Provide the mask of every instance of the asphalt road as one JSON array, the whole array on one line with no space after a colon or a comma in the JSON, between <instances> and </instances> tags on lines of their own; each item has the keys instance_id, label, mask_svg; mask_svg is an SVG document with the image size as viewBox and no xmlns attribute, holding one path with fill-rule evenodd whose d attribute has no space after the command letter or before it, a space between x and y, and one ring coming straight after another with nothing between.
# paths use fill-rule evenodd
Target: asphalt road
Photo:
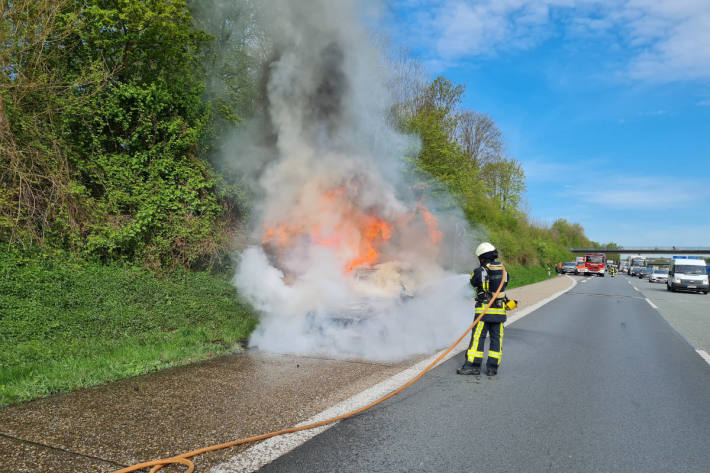
<instances>
[{"instance_id":1,"label":"asphalt road","mask_svg":"<svg viewBox=\"0 0 710 473\"><path fill-rule=\"evenodd\" d=\"M710 296L699 293L681 292L671 292L667 290L665 283L651 283L647 280L624 276L632 286L638 288L642 295L650 300L654 304L669 323L697 349L710 353Z\"/></svg>"},{"instance_id":2,"label":"asphalt road","mask_svg":"<svg viewBox=\"0 0 710 473\"><path fill-rule=\"evenodd\" d=\"M582 279L574 289L505 329L502 366L496 378L455 375L455 369L463 360L462 354L437 367L409 390L359 416L344 421L260 470L264 472L436 472L463 471L508 472L707 472L710 459L710 367L674 328L623 277Z\"/></svg>"}]
</instances>

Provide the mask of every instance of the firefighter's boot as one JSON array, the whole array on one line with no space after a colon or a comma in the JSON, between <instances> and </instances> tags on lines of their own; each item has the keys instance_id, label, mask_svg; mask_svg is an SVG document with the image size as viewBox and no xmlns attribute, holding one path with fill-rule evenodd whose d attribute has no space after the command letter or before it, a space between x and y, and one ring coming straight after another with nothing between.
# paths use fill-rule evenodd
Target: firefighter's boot
<instances>
[{"instance_id":1,"label":"firefighter's boot","mask_svg":"<svg viewBox=\"0 0 710 473\"><path fill-rule=\"evenodd\" d=\"M472 364L467 361L461 368L457 369L457 374L462 375L480 375L480 367L476 366Z\"/></svg>"},{"instance_id":2,"label":"firefighter's boot","mask_svg":"<svg viewBox=\"0 0 710 473\"><path fill-rule=\"evenodd\" d=\"M491 377L497 375L497 368L492 367L488 367L487 370L487 376Z\"/></svg>"}]
</instances>

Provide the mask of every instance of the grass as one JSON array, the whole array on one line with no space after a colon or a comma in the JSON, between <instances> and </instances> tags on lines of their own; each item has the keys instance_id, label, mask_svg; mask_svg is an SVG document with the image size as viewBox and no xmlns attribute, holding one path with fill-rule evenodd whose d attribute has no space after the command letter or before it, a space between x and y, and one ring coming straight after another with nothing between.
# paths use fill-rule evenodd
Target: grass
<instances>
[{"instance_id":1,"label":"grass","mask_svg":"<svg viewBox=\"0 0 710 473\"><path fill-rule=\"evenodd\" d=\"M239 340L249 337L257 321L251 308L240 300L236 290L226 277L202 272L180 271L161 277L147 270L120 264L104 265L83 260L61 252L24 251L0 244L0 406L146 373L167 367L185 364L233 351Z\"/></svg>"},{"instance_id":2,"label":"grass","mask_svg":"<svg viewBox=\"0 0 710 473\"><path fill-rule=\"evenodd\" d=\"M512 265L506 266L506 270L510 273L509 283L507 287L509 289L531 284L558 276L554 268L550 268L550 272L549 276L547 268L539 266L529 266Z\"/></svg>"},{"instance_id":3,"label":"grass","mask_svg":"<svg viewBox=\"0 0 710 473\"><path fill-rule=\"evenodd\" d=\"M161 277L151 271L117 263L108 265L92 262L59 251L21 250L0 244L0 406L143 374L172 366L183 365L233 351L236 344L249 336L257 321L252 309L242 301L227 277L201 272L178 271ZM507 268L511 276L509 289L548 279L547 269L537 266L511 266Z\"/></svg>"}]
</instances>

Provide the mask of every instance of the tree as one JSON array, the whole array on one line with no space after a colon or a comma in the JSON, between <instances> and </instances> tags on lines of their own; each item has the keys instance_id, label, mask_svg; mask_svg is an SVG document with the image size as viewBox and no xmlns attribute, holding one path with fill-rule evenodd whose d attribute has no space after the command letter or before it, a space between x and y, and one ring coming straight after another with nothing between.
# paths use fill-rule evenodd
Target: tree
<instances>
[{"instance_id":1,"label":"tree","mask_svg":"<svg viewBox=\"0 0 710 473\"><path fill-rule=\"evenodd\" d=\"M452 139L456 128L456 111L463 94L463 87L454 85L444 77L439 77L423 90L422 95L414 99L415 115L408 120L404 130L418 135L422 141L422 148L416 160L417 167L436 179L460 189L466 185L466 179L473 176L467 173L471 172L470 164L465 161L457 143Z\"/></svg>"},{"instance_id":2,"label":"tree","mask_svg":"<svg viewBox=\"0 0 710 473\"><path fill-rule=\"evenodd\" d=\"M472 166L479 170L489 163L501 159L503 148L503 144L502 133L490 116L486 114L474 111L467 111L460 114L457 121L456 140L461 146L463 151L471 162Z\"/></svg>"},{"instance_id":3,"label":"tree","mask_svg":"<svg viewBox=\"0 0 710 473\"><path fill-rule=\"evenodd\" d=\"M205 76L199 51L210 38L195 27L184 0L88 0L81 2L62 0L2 2L0 90L4 115L0 139L2 167L0 178L0 237L29 243L50 244L76 249L107 259L125 259L155 266L204 264L229 237L225 232L224 205L215 192L215 176L210 166L199 158L199 145L206 133L210 110L203 99Z\"/></svg>"},{"instance_id":4,"label":"tree","mask_svg":"<svg viewBox=\"0 0 710 473\"><path fill-rule=\"evenodd\" d=\"M522 194L526 189L524 172L521 163L512 158L504 158L487 162L483 167L481 173L481 177L488 187L488 191L489 197L497 201L501 210L506 211L512 211L517 209L522 198Z\"/></svg>"},{"instance_id":5,"label":"tree","mask_svg":"<svg viewBox=\"0 0 710 473\"><path fill-rule=\"evenodd\" d=\"M394 102L390 116L390 122L396 127L406 127L406 123L412 119L417 114L417 104L420 102L425 90L428 86L423 67L404 50L400 49L390 56L389 65L392 72L388 83L388 87L392 95Z\"/></svg>"},{"instance_id":6,"label":"tree","mask_svg":"<svg viewBox=\"0 0 710 473\"><path fill-rule=\"evenodd\" d=\"M444 77L439 76L429 86L424 89L422 95L415 100L415 109L418 114L423 113L436 114L441 121L442 127L446 131L449 138L453 140L458 120L458 116L457 112L461 102L465 89L463 85L455 85L450 81Z\"/></svg>"},{"instance_id":7,"label":"tree","mask_svg":"<svg viewBox=\"0 0 710 473\"><path fill-rule=\"evenodd\" d=\"M68 60L76 53L77 45L68 39L76 32L74 25L64 20L66 14L74 10L73 2L66 0L17 0L0 4L0 239L14 243L39 243L56 234L68 235L80 232L82 215L86 214L86 207L82 201L78 186L74 185L71 166L64 139L63 120L67 108L84 104L105 85L108 74L102 62Z\"/></svg>"}]
</instances>

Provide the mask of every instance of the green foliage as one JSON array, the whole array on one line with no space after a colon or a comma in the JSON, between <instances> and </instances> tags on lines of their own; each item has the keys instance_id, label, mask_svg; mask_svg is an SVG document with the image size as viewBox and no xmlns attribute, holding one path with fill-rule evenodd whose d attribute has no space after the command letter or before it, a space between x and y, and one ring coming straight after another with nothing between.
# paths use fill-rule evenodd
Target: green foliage
<instances>
[{"instance_id":1,"label":"green foliage","mask_svg":"<svg viewBox=\"0 0 710 473\"><path fill-rule=\"evenodd\" d=\"M232 350L238 341L247 337L256 324L252 309L242 301L228 279L205 272L196 273L180 270L161 277L148 270L118 263L108 265L93 263L57 250L51 251L34 248L23 251L0 244L0 389L0 405L144 373L217 355Z\"/></svg>"},{"instance_id":2,"label":"green foliage","mask_svg":"<svg viewBox=\"0 0 710 473\"><path fill-rule=\"evenodd\" d=\"M0 130L3 171L0 181L3 197L0 201L0 236L9 241L45 244L78 250L107 260L127 260L155 267L209 266L227 250L239 211L225 192L216 188L220 182L208 162L200 159L200 144L211 131L213 114L204 98L205 84L202 55L210 37L193 27L191 14L183 0L158 0L150 2L135 0L71 2L43 0L38 7L29 2L13 2L5 25L11 25L13 39L3 61L12 65L0 78L3 88L0 122L8 125ZM33 68L22 59L28 55L35 58ZM28 153L39 159L27 160Z\"/></svg>"},{"instance_id":3,"label":"green foliage","mask_svg":"<svg viewBox=\"0 0 710 473\"><path fill-rule=\"evenodd\" d=\"M516 265L506 265L506 269L510 275L510 282L506 288L511 289L523 286L546 280L557 276L554 267L545 267L534 265L530 266Z\"/></svg>"},{"instance_id":4,"label":"green foliage","mask_svg":"<svg viewBox=\"0 0 710 473\"><path fill-rule=\"evenodd\" d=\"M491 118L478 112L462 110L461 105L464 89L443 78L438 78L408 99L409 103L394 107L394 113L400 113L393 121L404 131L419 136L422 145L418 155L412 161L412 167L420 178L432 181L435 188L442 184L452 194L469 221L477 227L485 226L489 238L509 262L524 265L553 265L573 258L567 247L574 246L595 245L587 239L581 226L561 220L546 228L531 224L520 207L526 187L523 165L513 158L505 156L502 135Z\"/></svg>"}]
</instances>

